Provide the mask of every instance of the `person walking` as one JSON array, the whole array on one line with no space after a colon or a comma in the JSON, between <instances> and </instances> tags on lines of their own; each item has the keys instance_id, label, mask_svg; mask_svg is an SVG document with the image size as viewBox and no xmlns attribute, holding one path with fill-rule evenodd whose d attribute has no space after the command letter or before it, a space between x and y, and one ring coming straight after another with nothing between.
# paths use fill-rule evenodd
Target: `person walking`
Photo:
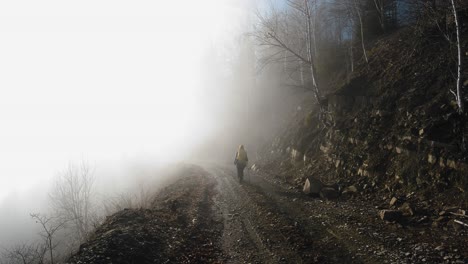
<instances>
[{"instance_id":1,"label":"person walking","mask_svg":"<svg viewBox=\"0 0 468 264\"><path fill-rule=\"evenodd\" d=\"M240 183L242 183L244 174L244 170L247 165L248 161L248 157L244 147L244 145L240 145L236 154L234 162L237 168L237 173L239 180Z\"/></svg>"}]
</instances>

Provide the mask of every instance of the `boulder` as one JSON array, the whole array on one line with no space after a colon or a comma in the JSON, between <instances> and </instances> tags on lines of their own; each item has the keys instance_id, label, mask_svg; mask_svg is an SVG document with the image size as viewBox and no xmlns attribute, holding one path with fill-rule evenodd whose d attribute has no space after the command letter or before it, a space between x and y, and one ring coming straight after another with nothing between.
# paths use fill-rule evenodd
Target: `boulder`
<instances>
[{"instance_id":1,"label":"boulder","mask_svg":"<svg viewBox=\"0 0 468 264\"><path fill-rule=\"evenodd\" d=\"M303 192L306 194L318 196L323 187L323 183L319 180L313 177L308 177L305 182L303 188Z\"/></svg>"},{"instance_id":2,"label":"boulder","mask_svg":"<svg viewBox=\"0 0 468 264\"><path fill-rule=\"evenodd\" d=\"M336 189L329 187L325 187L321 189L320 193L320 197L323 199L335 199L339 197L339 193Z\"/></svg>"},{"instance_id":3,"label":"boulder","mask_svg":"<svg viewBox=\"0 0 468 264\"><path fill-rule=\"evenodd\" d=\"M397 210L381 210L379 213L379 215L382 220L392 222L400 220L402 216L402 212Z\"/></svg>"}]
</instances>

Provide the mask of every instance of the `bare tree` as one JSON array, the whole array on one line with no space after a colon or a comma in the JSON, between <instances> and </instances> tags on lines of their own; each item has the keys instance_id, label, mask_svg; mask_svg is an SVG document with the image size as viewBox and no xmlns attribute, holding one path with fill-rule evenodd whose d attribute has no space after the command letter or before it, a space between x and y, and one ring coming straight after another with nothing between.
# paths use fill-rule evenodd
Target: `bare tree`
<instances>
[{"instance_id":1,"label":"bare tree","mask_svg":"<svg viewBox=\"0 0 468 264\"><path fill-rule=\"evenodd\" d=\"M417 1L411 5L408 4L414 12L420 12L419 19L422 26L428 23L434 24L438 29L441 34L451 45L455 45L457 50L457 66L456 89L454 90L450 89L450 92L454 95L459 113L464 113L464 96L462 88L463 58L463 49L460 37L462 23L459 22L457 0L452 0L445 2L428 1L423 2ZM453 30L447 18L450 13L453 17L453 23L454 21L456 39L455 42L452 38ZM458 3L464 4L459 1Z\"/></svg>"},{"instance_id":2,"label":"bare tree","mask_svg":"<svg viewBox=\"0 0 468 264\"><path fill-rule=\"evenodd\" d=\"M57 216L66 221L69 222L70 226L74 231L77 236L77 242L83 242L92 230L93 222L95 218L93 210L92 197L94 194L94 190L93 186L95 180L93 171L86 162L82 162L78 166L71 164L68 167L65 171L59 174L55 181L55 185L50 195L51 202Z\"/></svg>"},{"instance_id":3,"label":"bare tree","mask_svg":"<svg viewBox=\"0 0 468 264\"><path fill-rule=\"evenodd\" d=\"M457 7L455 1L456 0L451 0L452 11L453 13L455 26L456 28L456 33L457 41L456 41L458 57L457 72L456 92L451 91L455 96L457 103L459 112L462 113L464 112L464 101L462 92L461 87L461 79L463 63L462 50L460 38L460 25L457 13Z\"/></svg>"},{"instance_id":4,"label":"bare tree","mask_svg":"<svg viewBox=\"0 0 468 264\"><path fill-rule=\"evenodd\" d=\"M358 32L363 31L362 22L362 18L360 19L356 8L357 4L355 0L340 0L332 3L332 8L328 15L332 20L340 22L337 30L339 35L345 34L349 38L343 43L347 43L344 46L340 40L340 45L342 45L342 48L347 50L347 63L349 66L349 71L354 73L354 65L355 33L358 24L359 26ZM361 42L362 42L365 38L361 37ZM361 43L360 46L362 49L363 44Z\"/></svg>"},{"instance_id":5,"label":"bare tree","mask_svg":"<svg viewBox=\"0 0 468 264\"><path fill-rule=\"evenodd\" d=\"M286 0L287 4L294 12L282 13L273 9L267 17L260 14L257 15L260 25L260 31L253 34L260 46L266 46L277 50L272 52L268 62L273 62L278 60L277 55L279 54L283 55L281 59L282 63L288 58L297 63L302 70L302 63L308 66L312 83L312 91L320 108L324 110L321 100L322 98L321 91L317 79L316 60L315 56L316 42L314 35L316 35L314 18L311 5L308 0ZM317 5L315 1L314 6Z\"/></svg>"},{"instance_id":6,"label":"bare tree","mask_svg":"<svg viewBox=\"0 0 468 264\"><path fill-rule=\"evenodd\" d=\"M307 53L311 75L312 82L316 99L320 107L322 108L321 101L321 92L318 86L316 69L314 56L313 47L316 42L314 37L315 29L313 34L312 32L312 18L311 9L309 4L309 0L304 0L303 7L296 5L297 10L304 13L305 18L305 22L307 26L306 41ZM288 1L291 3L293 1ZM315 3L316 5L316 0Z\"/></svg>"},{"instance_id":7,"label":"bare tree","mask_svg":"<svg viewBox=\"0 0 468 264\"><path fill-rule=\"evenodd\" d=\"M39 234L43 239L45 243L45 248L49 253L49 260L51 264L54 264L54 252L58 244L55 240L55 236L57 232L65 227L66 221L55 217L50 217L36 213L30 215L37 223L41 225L42 230Z\"/></svg>"}]
</instances>

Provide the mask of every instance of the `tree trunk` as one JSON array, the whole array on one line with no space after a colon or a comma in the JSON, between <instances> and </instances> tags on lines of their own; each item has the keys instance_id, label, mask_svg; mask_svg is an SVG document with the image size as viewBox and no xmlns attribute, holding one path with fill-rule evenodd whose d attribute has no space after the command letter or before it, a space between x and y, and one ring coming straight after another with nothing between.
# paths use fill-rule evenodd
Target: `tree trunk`
<instances>
[{"instance_id":1,"label":"tree trunk","mask_svg":"<svg viewBox=\"0 0 468 264\"><path fill-rule=\"evenodd\" d=\"M54 264L53 253L52 237L50 236L48 239L48 243L50 254L50 263L53 264Z\"/></svg>"},{"instance_id":2,"label":"tree trunk","mask_svg":"<svg viewBox=\"0 0 468 264\"><path fill-rule=\"evenodd\" d=\"M314 15L313 28L314 50L314 56L318 55L317 54L317 41L316 32L316 28L317 22L316 24L317 16L317 0L314 0Z\"/></svg>"},{"instance_id":3,"label":"tree trunk","mask_svg":"<svg viewBox=\"0 0 468 264\"><path fill-rule=\"evenodd\" d=\"M321 101L321 97L318 85L316 78L316 71L314 63L313 52L312 50L313 46L312 38L311 17L310 8L308 2L308 0L304 0L304 4L306 16L307 36L306 35L307 43L307 47L308 59L310 67L312 83L313 83L313 91L319 106L322 111L323 107Z\"/></svg>"},{"instance_id":4,"label":"tree trunk","mask_svg":"<svg viewBox=\"0 0 468 264\"><path fill-rule=\"evenodd\" d=\"M457 10L455 2L455 0L451 0L451 1L456 29L457 41L458 60L457 71L458 74L457 79L457 85L456 98L459 112L462 113L464 112L464 106L463 95L461 89L461 78L463 62L462 59L462 51L460 37L460 27L458 19Z\"/></svg>"},{"instance_id":5,"label":"tree trunk","mask_svg":"<svg viewBox=\"0 0 468 264\"><path fill-rule=\"evenodd\" d=\"M305 83L303 69L303 62L301 61L299 61L300 65L300 74L301 84L304 88Z\"/></svg>"},{"instance_id":6,"label":"tree trunk","mask_svg":"<svg viewBox=\"0 0 468 264\"><path fill-rule=\"evenodd\" d=\"M351 38L350 53L351 59L350 57L351 61L351 72L354 72L354 37L352 34Z\"/></svg>"},{"instance_id":7,"label":"tree trunk","mask_svg":"<svg viewBox=\"0 0 468 264\"><path fill-rule=\"evenodd\" d=\"M366 63L368 63L368 59L365 47L364 39L363 24L361 15L360 10L357 4L356 0L354 0L354 3L356 11L357 12L360 24L361 40L361 42L363 53Z\"/></svg>"}]
</instances>

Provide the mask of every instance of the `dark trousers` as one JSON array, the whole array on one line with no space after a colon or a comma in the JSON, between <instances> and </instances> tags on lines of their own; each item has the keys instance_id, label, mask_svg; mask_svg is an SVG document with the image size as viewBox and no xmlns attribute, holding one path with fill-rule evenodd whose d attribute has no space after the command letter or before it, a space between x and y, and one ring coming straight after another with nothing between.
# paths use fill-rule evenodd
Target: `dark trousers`
<instances>
[{"instance_id":1,"label":"dark trousers","mask_svg":"<svg viewBox=\"0 0 468 264\"><path fill-rule=\"evenodd\" d=\"M237 168L237 174L240 182L241 180L242 182L244 175L244 171L245 165L240 163L238 163L236 164Z\"/></svg>"}]
</instances>

